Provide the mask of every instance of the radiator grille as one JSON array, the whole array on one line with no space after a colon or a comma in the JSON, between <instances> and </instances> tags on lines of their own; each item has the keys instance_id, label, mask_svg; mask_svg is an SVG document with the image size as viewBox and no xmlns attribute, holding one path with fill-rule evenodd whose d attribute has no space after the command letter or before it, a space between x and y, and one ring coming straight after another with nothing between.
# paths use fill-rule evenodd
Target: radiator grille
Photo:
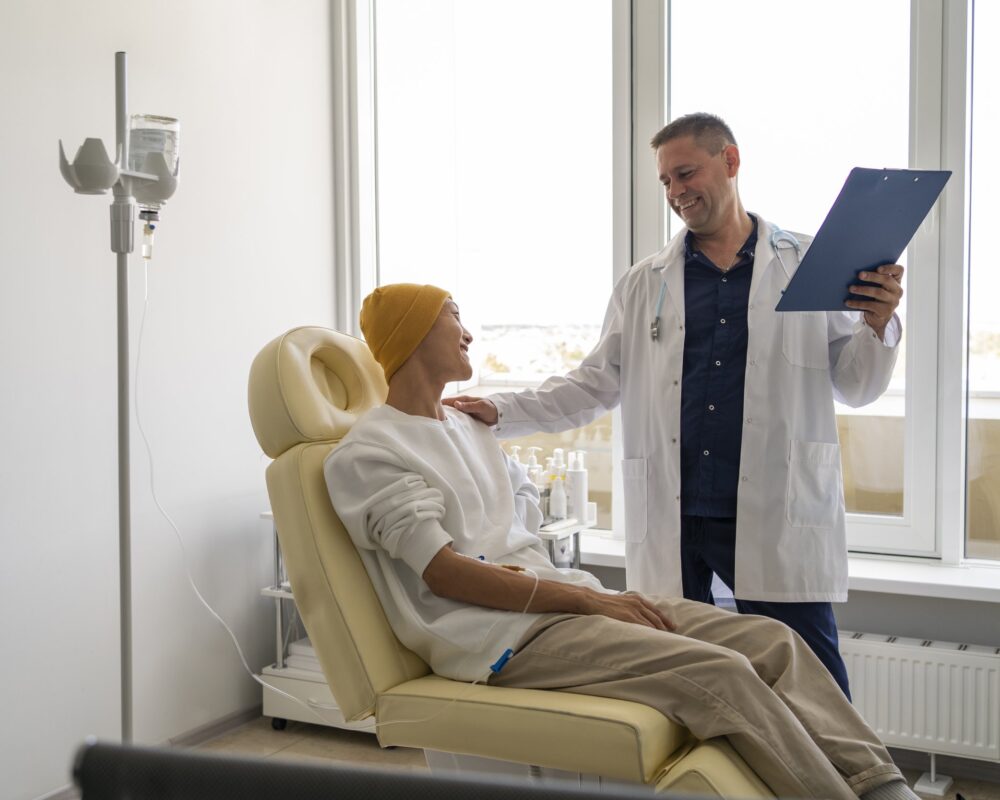
<instances>
[{"instance_id":1,"label":"radiator grille","mask_svg":"<svg viewBox=\"0 0 1000 800\"><path fill-rule=\"evenodd\" d=\"M933 753L996 761L1000 758L1000 648L840 631L840 649L846 664L855 707L887 745Z\"/></svg>"}]
</instances>

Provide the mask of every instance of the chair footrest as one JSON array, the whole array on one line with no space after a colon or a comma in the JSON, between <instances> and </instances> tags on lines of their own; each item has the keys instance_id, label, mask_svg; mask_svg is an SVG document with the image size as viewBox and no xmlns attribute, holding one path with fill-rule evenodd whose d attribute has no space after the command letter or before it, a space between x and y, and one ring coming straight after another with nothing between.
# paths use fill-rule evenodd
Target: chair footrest
<instances>
[{"instance_id":1,"label":"chair footrest","mask_svg":"<svg viewBox=\"0 0 1000 800\"><path fill-rule=\"evenodd\" d=\"M384 746L399 745L492 758L646 784L656 776L660 767L688 738L687 731L648 706L612 699L554 691L505 688L451 681L437 676L425 676L399 685L379 695L376 709L379 742Z\"/></svg>"}]
</instances>

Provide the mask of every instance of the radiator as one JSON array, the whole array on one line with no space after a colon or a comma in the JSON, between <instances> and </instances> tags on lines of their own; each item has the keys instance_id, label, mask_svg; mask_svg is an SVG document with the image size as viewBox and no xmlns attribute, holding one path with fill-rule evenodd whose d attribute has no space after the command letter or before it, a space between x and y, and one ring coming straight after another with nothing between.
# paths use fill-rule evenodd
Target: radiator
<instances>
[{"instance_id":1,"label":"radiator","mask_svg":"<svg viewBox=\"0 0 1000 800\"><path fill-rule=\"evenodd\" d=\"M887 745L936 754L995 761L1000 760L1000 648L840 631L840 650L847 667L854 706Z\"/></svg>"}]
</instances>

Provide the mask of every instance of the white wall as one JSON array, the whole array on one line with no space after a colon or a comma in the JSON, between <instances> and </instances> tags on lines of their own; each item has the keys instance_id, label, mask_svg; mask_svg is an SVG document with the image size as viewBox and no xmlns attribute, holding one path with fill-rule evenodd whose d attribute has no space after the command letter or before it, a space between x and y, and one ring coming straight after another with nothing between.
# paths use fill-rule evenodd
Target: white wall
<instances>
[{"instance_id":1,"label":"white wall","mask_svg":"<svg viewBox=\"0 0 1000 800\"><path fill-rule=\"evenodd\" d=\"M34 798L68 784L71 753L87 733L113 739L119 734L115 361L115 259L109 249L108 197L78 197L64 184L57 167L57 139L63 138L70 159L86 135L114 143L114 51L128 52L130 110L177 116L181 121L181 185L164 212L149 278L150 302L139 374L141 413L154 453L158 497L180 527L195 580L210 603L233 626L255 670L273 658L271 606L257 595L269 577L271 546L257 519L266 504L262 459L246 414L246 377L253 355L269 340L294 324L331 324L333 311L330 26L328 0L176 0L166 3L149 0L5 0L0 7L0 399L0 527L4 551L0 561L0 690L5 721L0 738L0 795L12 798ZM156 744L260 703L260 688L246 676L224 631L199 606L186 582L178 542L151 502L144 450L133 425L133 532L135 739ZM134 356L143 296L142 259L133 255L131 307Z\"/></svg>"}]
</instances>

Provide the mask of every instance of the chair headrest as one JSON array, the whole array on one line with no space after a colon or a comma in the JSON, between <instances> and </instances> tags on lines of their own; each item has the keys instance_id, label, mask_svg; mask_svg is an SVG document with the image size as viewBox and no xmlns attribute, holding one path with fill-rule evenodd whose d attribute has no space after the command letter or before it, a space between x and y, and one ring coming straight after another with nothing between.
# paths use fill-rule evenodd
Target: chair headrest
<instances>
[{"instance_id":1,"label":"chair headrest","mask_svg":"<svg viewBox=\"0 0 1000 800\"><path fill-rule=\"evenodd\" d=\"M363 340L322 327L298 327L276 338L262 349L251 365L248 392L249 412L253 429L261 448L268 456L275 458L299 443L341 439L362 413L385 400L387 389L383 373Z\"/></svg>"}]
</instances>

